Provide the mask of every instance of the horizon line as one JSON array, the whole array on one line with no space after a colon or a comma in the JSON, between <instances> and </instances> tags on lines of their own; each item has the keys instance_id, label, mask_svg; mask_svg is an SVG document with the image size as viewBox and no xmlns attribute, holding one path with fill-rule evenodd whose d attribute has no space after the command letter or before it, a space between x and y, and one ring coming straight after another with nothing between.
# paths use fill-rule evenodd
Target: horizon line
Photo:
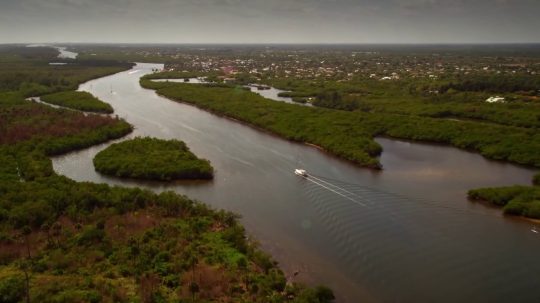
<instances>
[{"instance_id":1,"label":"horizon line","mask_svg":"<svg viewBox=\"0 0 540 303\"><path fill-rule=\"evenodd\" d=\"M478 45L540 45L540 41L536 42L454 42L57 42L44 42L0 42L0 45L21 45L44 44L96 44L117 45L121 44L136 45L263 45L342 45L357 45L361 46L364 45L368 46L373 45L402 45L406 46L427 45L469 45L473 46Z\"/></svg>"}]
</instances>

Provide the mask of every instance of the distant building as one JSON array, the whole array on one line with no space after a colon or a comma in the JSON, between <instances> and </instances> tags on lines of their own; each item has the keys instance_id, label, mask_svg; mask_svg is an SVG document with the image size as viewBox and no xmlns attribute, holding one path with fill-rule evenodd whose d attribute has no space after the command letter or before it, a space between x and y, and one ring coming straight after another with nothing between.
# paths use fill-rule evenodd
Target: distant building
<instances>
[{"instance_id":1,"label":"distant building","mask_svg":"<svg viewBox=\"0 0 540 303\"><path fill-rule=\"evenodd\" d=\"M488 97L490 98L486 99L486 102L491 103L503 103L505 102L505 98L503 97L496 96L492 97Z\"/></svg>"},{"instance_id":2,"label":"distant building","mask_svg":"<svg viewBox=\"0 0 540 303\"><path fill-rule=\"evenodd\" d=\"M237 72L237 71L234 67L230 66L225 66L227 67L221 67L221 71L222 70L224 74L228 75L232 74L236 74Z\"/></svg>"}]
</instances>

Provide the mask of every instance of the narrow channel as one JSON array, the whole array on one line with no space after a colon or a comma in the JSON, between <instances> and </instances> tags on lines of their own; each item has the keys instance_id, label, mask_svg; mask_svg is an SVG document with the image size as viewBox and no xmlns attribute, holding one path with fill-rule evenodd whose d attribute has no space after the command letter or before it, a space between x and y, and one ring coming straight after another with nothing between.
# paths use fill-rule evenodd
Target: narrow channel
<instances>
[{"instance_id":1,"label":"narrow channel","mask_svg":"<svg viewBox=\"0 0 540 303\"><path fill-rule=\"evenodd\" d=\"M405 142L382 138L377 140L385 148L380 160L386 169L381 172L360 168L309 146L286 141L225 118L221 118L191 106L171 101L139 86L139 77L163 66L155 64L137 64L132 70L87 82L79 87L112 105L116 113L135 126L134 136L149 136L167 139L176 138L185 141L196 154L210 160L217 171L214 182L145 183L120 180L99 175L93 170L92 159L106 144L54 158L53 165L57 172L78 181L88 181L127 186L142 186L156 191L171 190L201 200L215 207L240 213L248 232L259 240L262 246L278 260L287 273L300 272L295 279L328 285L334 289L341 302L531 302L540 301L540 263L538 259L540 235L530 232L535 223L503 217L500 210L466 201L466 191L470 188L530 183L534 170L487 160L476 154L443 146ZM311 182L294 174L294 168L305 168L318 182ZM315 183L325 184L336 191L331 191Z\"/></svg>"}]
</instances>

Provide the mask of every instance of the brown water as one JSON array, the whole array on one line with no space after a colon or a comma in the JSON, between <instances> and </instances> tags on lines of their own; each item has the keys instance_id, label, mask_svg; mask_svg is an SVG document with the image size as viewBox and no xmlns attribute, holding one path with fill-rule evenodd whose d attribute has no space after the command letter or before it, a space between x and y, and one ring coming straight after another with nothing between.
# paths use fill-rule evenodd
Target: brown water
<instances>
[{"instance_id":1,"label":"brown water","mask_svg":"<svg viewBox=\"0 0 540 303\"><path fill-rule=\"evenodd\" d=\"M160 65L138 64L133 70L91 81L80 87L112 105L117 113L136 127L133 136L147 136L182 139L199 156L209 159L216 169L215 181L166 184L125 181L101 176L93 170L92 157L108 145L101 145L53 159L55 171L77 180L146 187L157 191L172 190L206 202L215 207L231 210L241 214L249 233L257 238L288 272L300 270L298 279L330 285L343 302L540 302L540 235L532 232L533 224L527 221L504 218L499 210L466 201L467 188L530 183L534 171L513 165L489 161L478 155L452 148L434 145L412 143L380 138L378 142L385 148L380 160L386 169L380 172L359 168L311 147L286 141L224 118L218 117L188 105L173 102L139 86L137 79ZM306 168L314 177L305 180L293 174L296 167Z\"/></svg>"}]
</instances>

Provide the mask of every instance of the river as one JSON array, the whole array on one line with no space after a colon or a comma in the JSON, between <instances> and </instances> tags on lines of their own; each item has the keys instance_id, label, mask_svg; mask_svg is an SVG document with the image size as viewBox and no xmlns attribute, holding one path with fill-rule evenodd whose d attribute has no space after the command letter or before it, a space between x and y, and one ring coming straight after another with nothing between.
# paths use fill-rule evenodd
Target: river
<instances>
[{"instance_id":1,"label":"river","mask_svg":"<svg viewBox=\"0 0 540 303\"><path fill-rule=\"evenodd\" d=\"M67 47L55 47L57 46L53 47L56 48L60 53L58 56L58 58L65 59L76 59L78 55L78 53L72 52L67 50Z\"/></svg>"},{"instance_id":2,"label":"river","mask_svg":"<svg viewBox=\"0 0 540 303\"><path fill-rule=\"evenodd\" d=\"M172 190L203 201L213 206L239 213L249 233L259 240L263 248L275 257L287 273L300 272L296 279L313 283L321 283L332 287L341 302L540 302L540 235L532 232L534 224L527 221L503 217L500 210L467 201L465 192L470 188L530 183L534 170L484 159L479 155L448 147L399 141L382 138L376 139L385 149L380 159L385 171L374 171L357 167L312 147L283 140L225 118L221 118L191 106L171 101L139 86L139 77L163 66L155 64L138 64L131 70L84 83L80 87L112 105L116 113L135 126L134 136L149 136L166 139L175 138L185 141L195 154L211 161L216 170L215 180L206 182L178 182L170 184L119 180L96 174L92 164L92 157L109 144L105 144L54 158L53 164L56 171L75 180L144 187L157 191ZM315 178L303 179L293 174L296 167L306 168Z\"/></svg>"}]
</instances>

